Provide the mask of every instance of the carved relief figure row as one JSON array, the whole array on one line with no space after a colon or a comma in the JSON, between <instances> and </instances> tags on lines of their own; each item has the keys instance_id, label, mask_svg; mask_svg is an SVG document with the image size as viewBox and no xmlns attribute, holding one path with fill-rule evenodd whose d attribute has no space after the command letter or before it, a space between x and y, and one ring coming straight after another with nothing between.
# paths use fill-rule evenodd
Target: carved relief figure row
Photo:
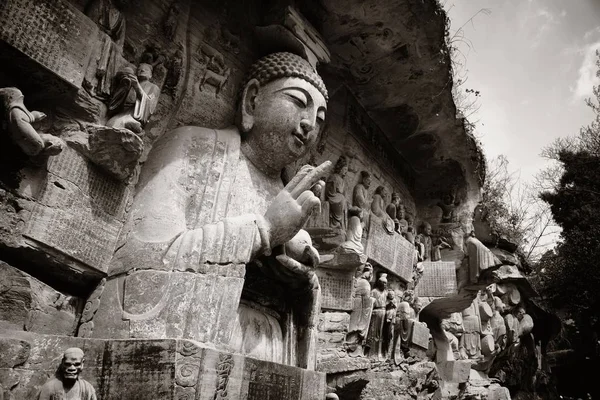
<instances>
[{"instance_id":1,"label":"carved relief figure row","mask_svg":"<svg viewBox=\"0 0 600 400\"><path fill-rule=\"evenodd\" d=\"M349 329L346 338L346 345L350 357L359 357L366 356L373 360L380 361L393 358L397 364L406 357L410 349L414 347L413 333L416 328L419 335L425 329L425 344L422 349L423 353L427 347L429 333L424 323L418 322L417 315L419 310L417 306L418 302L415 298L412 290L407 290L397 299L397 293L387 287L388 282L386 273L380 273L372 290L370 283L373 273L373 267L367 262L363 267L361 274L355 281L354 307L350 317ZM422 343L417 343L422 347Z\"/></svg>"}]
</instances>

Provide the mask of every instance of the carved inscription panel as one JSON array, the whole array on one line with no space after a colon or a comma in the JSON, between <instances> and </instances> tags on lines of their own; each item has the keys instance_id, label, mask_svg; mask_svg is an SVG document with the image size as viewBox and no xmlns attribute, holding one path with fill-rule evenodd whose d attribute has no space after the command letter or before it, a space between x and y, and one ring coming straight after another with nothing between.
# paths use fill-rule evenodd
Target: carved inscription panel
<instances>
[{"instance_id":1,"label":"carved inscription panel","mask_svg":"<svg viewBox=\"0 0 600 400\"><path fill-rule=\"evenodd\" d=\"M373 214L371 214L369 220L369 230L367 243L365 252L368 258L375 262L393 274L408 282L412 280L414 250L414 246L398 233L388 234L383 227L382 220Z\"/></svg>"},{"instance_id":2,"label":"carved inscription panel","mask_svg":"<svg viewBox=\"0 0 600 400\"><path fill-rule=\"evenodd\" d=\"M80 87L93 49L90 43L94 43L98 35L99 31L93 22L67 2L60 0L0 0L0 39L39 63L63 79L76 87Z\"/></svg>"},{"instance_id":3,"label":"carved inscription panel","mask_svg":"<svg viewBox=\"0 0 600 400\"><path fill-rule=\"evenodd\" d=\"M47 181L26 227L25 236L70 256L97 270L104 271L109 260L113 253L120 230L123 224L122 220L128 195L127 189L118 182L105 175L89 164L73 150L67 148L58 156L52 158L48 167L49 172Z\"/></svg>"},{"instance_id":4,"label":"carved inscription panel","mask_svg":"<svg viewBox=\"0 0 600 400\"><path fill-rule=\"evenodd\" d=\"M369 220L369 228L368 239L365 254L366 252L367 257L389 270L393 270L395 259L395 239L394 235L390 235L383 229L382 220L373 214L371 214Z\"/></svg>"},{"instance_id":5,"label":"carved inscription panel","mask_svg":"<svg viewBox=\"0 0 600 400\"><path fill-rule=\"evenodd\" d=\"M353 278L353 272L340 271L324 268L320 268L316 270L321 288L322 301L321 306L326 309L341 310L352 310L353 306L353 293L354 289Z\"/></svg>"},{"instance_id":6,"label":"carved inscription panel","mask_svg":"<svg viewBox=\"0 0 600 400\"><path fill-rule=\"evenodd\" d=\"M300 398L301 394L300 382L301 376L297 373L298 369L287 367L282 365L278 369L273 368L276 364L268 364L246 359L246 363L245 368L250 369L250 378L248 384L248 392L244 398L247 400L267 400L296 399Z\"/></svg>"},{"instance_id":7,"label":"carved inscription panel","mask_svg":"<svg viewBox=\"0 0 600 400\"><path fill-rule=\"evenodd\" d=\"M449 262L437 261L435 262L427 261L423 263L424 271L422 276L416 289L417 295L421 297L445 297L453 295L457 293L457 283L455 269L455 262Z\"/></svg>"},{"instance_id":8,"label":"carved inscription panel","mask_svg":"<svg viewBox=\"0 0 600 400\"><path fill-rule=\"evenodd\" d=\"M396 252L394 270L396 274L408 282L412 279L413 267L414 256L415 248L410 242L400 235L395 235Z\"/></svg>"}]
</instances>

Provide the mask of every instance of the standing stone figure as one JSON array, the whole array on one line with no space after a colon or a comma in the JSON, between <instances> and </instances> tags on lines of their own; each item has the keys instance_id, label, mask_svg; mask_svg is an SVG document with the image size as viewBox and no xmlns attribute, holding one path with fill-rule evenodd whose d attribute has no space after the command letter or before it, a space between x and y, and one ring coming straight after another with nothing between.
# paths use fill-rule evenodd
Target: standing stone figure
<instances>
[{"instance_id":1,"label":"standing stone figure","mask_svg":"<svg viewBox=\"0 0 600 400\"><path fill-rule=\"evenodd\" d=\"M431 225L427 222L423 222L421 226L421 231L418 236L419 236L417 242L422 245L422 253L421 253L423 261L430 260L432 259L432 253L433 249L432 240L432 229Z\"/></svg>"},{"instance_id":2,"label":"standing stone figure","mask_svg":"<svg viewBox=\"0 0 600 400\"><path fill-rule=\"evenodd\" d=\"M285 187L280 179L282 169L302 158L316 143L325 120L328 94L321 78L306 60L292 53L272 53L252 65L240 98L236 125L222 130L191 126L180 127L162 136L153 147L142 170L130 214L128 235L109 264L107 281L94 322L92 337L149 338L188 338L224 348L237 339L230 336L238 323L236 313L243 314L249 308L240 302L247 264L260 258L265 266L274 266L302 291L301 305L311 311L298 346L306 350L298 354L297 366L314 369L316 338L320 289L314 270L319 261L318 250L307 244L302 255L310 252L311 265L306 265L283 253L282 246L294 238L314 211L320 210L320 201L309 189L332 169L329 161L317 167L303 166ZM270 332L260 331L266 340L283 340Z\"/></svg>"},{"instance_id":3,"label":"standing stone figure","mask_svg":"<svg viewBox=\"0 0 600 400\"><path fill-rule=\"evenodd\" d=\"M98 62L96 68L89 69L97 80L95 85L92 83L93 77L86 74L86 80L88 85L95 86L95 94L103 98L107 98L111 92L112 78L116 75L119 62L125 40L126 22L125 18L122 12L127 6L130 0L91 0L86 6L84 10L85 14L93 21L97 24L99 28L107 34L109 38L102 43Z\"/></svg>"},{"instance_id":4,"label":"standing stone figure","mask_svg":"<svg viewBox=\"0 0 600 400\"><path fill-rule=\"evenodd\" d=\"M157 85L151 82L152 72L151 64L141 63L137 70L137 77L129 66L117 74L116 78L118 82L117 86L109 102L109 110L113 115L106 124L111 127L128 129L135 133L142 133L143 128L153 113L159 100L160 90Z\"/></svg>"},{"instance_id":5,"label":"standing stone figure","mask_svg":"<svg viewBox=\"0 0 600 400\"><path fill-rule=\"evenodd\" d=\"M369 348L368 354L369 358L378 360L383 359L383 328L386 315L387 293L387 273L381 273L376 283L375 287L371 292L371 296L373 299L373 308L367 339L367 345Z\"/></svg>"},{"instance_id":6,"label":"standing stone figure","mask_svg":"<svg viewBox=\"0 0 600 400\"><path fill-rule=\"evenodd\" d=\"M347 203L344 192L345 192L345 184L344 179L348 171L347 160L345 156L340 156L334 167L334 171L327 180L325 190L325 195L330 207L329 206L330 218L330 227L337 228L344 230L346 229L346 217Z\"/></svg>"},{"instance_id":7,"label":"standing stone figure","mask_svg":"<svg viewBox=\"0 0 600 400\"><path fill-rule=\"evenodd\" d=\"M481 332L481 323L479 314L478 301L476 298L466 309L462 311L463 323L464 332L460 340L460 354L463 359L475 359L481 357L481 344L480 340Z\"/></svg>"},{"instance_id":8,"label":"standing stone figure","mask_svg":"<svg viewBox=\"0 0 600 400\"><path fill-rule=\"evenodd\" d=\"M0 120L2 123L2 128L7 129L13 142L19 146L23 152L29 156L44 155L57 155L64 149L64 142L60 139L50 134L39 133L33 128L32 124L42 120L47 116L43 113L38 111L29 111L23 103L24 97L22 93L19 89L12 87L0 88L0 104L3 108Z\"/></svg>"},{"instance_id":9,"label":"standing stone figure","mask_svg":"<svg viewBox=\"0 0 600 400\"><path fill-rule=\"evenodd\" d=\"M373 269L370 263L365 263L363 269L361 276L355 280L355 286L353 308L350 317L348 332L346 339L346 344L348 348L348 353L350 357L359 357L364 355L363 346L367 337L373 306L373 300L370 295L371 287L369 283L372 277Z\"/></svg>"},{"instance_id":10,"label":"standing stone figure","mask_svg":"<svg viewBox=\"0 0 600 400\"><path fill-rule=\"evenodd\" d=\"M388 289L387 295L387 299L385 315L385 319L383 329L383 340L382 345L384 358L388 359L392 355L393 351L394 337L395 332L396 314L397 306L394 292Z\"/></svg>"},{"instance_id":11,"label":"standing stone figure","mask_svg":"<svg viewBox=\"0 0 600 400\"><path fill-rule=\"evenodd\" d=\"M55 377L45 383L42 387L37 399L40 400L67 400L71 399L82 400L97 400L95 390L91 384L80 377L84 363L84 354L82 350L78 348L70 348L65 351L58 371Z\"/></svg>"}]
</instances>

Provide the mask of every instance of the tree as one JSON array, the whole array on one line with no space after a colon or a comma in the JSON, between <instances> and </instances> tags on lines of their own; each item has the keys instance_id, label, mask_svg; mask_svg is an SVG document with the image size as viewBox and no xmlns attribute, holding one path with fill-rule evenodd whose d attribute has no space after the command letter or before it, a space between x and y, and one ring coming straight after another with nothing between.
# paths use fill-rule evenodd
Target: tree
<instances>
[{"instance_id":1,"label":"tree","mask_svg":"<svg viewBox=\"0 0 600 400\"><path fill-rule=\"evenodd\" d=\"M540 197L549 204L554 218L562 228L561 241L555 252L557 259L547 265L540 265L545 271L544 283L545 293L555 306L565 309L579 321L592 326L597 325L597 308L600 304L600 269L595 264L600 258L600 87L596 86L593 91L595 99L587 99L586 103L595 113L595 118L590 125L582 128L578 136L558 139L549 147L544 150L543 155L557 162L560 168L544 172L548 190L542 192ZM600 78L600 53L597 52L599 70L596 75Z\"/></svg>"},{"instance_id":2,"label":"tree","mask_svg":"<svg viewBox=\"0 0 600 400\"><path fill-rule=\"evenodd\" d=\"M556 237L559 231L552 217L549 206L538 197L538 186L522 182L518 173L510 170L508 160L505 156L501 155L494 159L487 162L488 166L483 190L482 203L486 210L486 220L489 224L493 234L516 244L524 259L531 264L538 260L548 248L554 246Z\"/></svg>"}]
</instances>

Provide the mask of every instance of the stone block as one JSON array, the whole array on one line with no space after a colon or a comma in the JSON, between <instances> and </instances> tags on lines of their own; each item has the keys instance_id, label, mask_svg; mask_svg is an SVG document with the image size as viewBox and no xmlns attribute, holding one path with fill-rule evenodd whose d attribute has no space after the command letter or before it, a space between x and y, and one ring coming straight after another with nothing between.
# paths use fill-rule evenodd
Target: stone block
<instances>
[{"instance_id":1,"label":"stone block","mask_svg":"<svg viewBox=\"0 0 600 400\"><path fill-rule=\"evenodd\" d=\"M6 0L0 10L0 39L21 52L41 65L69 84L77 88L81 87L94 47L89 45L99 39L99 30L94 22L88 18L67 1L55 0Z\"/></svg>"},{"instance_id":2,"label":"stone block","mask_svg":"<svg viewBox=\"0 0 600 400\"><path fill-rule=\"evenodd\" d=\"M342 312L322 312L319 317L319 321L318 330L321 332L347 332L350 319L350 314Z\"/></svg>"},{"instance_id":3,"label":"stone block","mask_svg":"<svg viewBox=\"0 0 600 400\"><path fill-rule=\"evenodd\" d=\"M362 370L366 370L371 367L371 363L369 359L365 357L353 357L345 356L341 357L336 355L328 357L321 357L321 354L317 361L317 371L323 372L329 374L333 374L343 372L348 372Z\"/></svg>"},{"instance_id":4,"label":"stone block","mask_svg":"<svg viewBox=\"0 0 600 400\"><path fill-rule=\"evenodd\" d=\"M34 398L42 385L51 377L59 364L63 352L66 348L76 346L84 349L86 361L82 377L94 386L99 398L106 400L117 400L187 398L210 400L225 398L254 400L275 399L310 400L323 398L325 393L325 374L298 368L254 359L204 347L198 342L180 339L139 340L134 339L122 340L85 339L61 336L53 336L5 331L0 334L0 350L7 350L1 354L10 354L10 360L0 365L0 385L4 388L11 387L10 394L16 398Z\"/></svg>"},{"instance_id":5,"label":"stone block","mask_svg":"<svg viewBox=\"0 0 600 400\"><path fill-rule=\"evenodd\" d=\"M467 360L462 361L445 361L437 363L436 365L438 373L443 381L446 382L462 383L467 382L470 376L471 362Z\"/></svg>"},{"instance_id":6,"label":"stone block","mask_svg":"<svg viewBox=\"0 0 600 400\"><path fill-rule=\"evenodd\" d=\"M316 271L321 288L321 306L324 309L339 310L352 310L354 291L354 271L342 271L326 268L318 268Z\"/></svg>"},{"instance_id":7,"label":"stone block","mask_svg":"<svg viewBox=\"0 0 600 400\"><path fill-rule=\"evenodd\" d=\"M455 264L454 262L435 261L437 262L425 261L427 262L423 262L423 274L416 288L416 294L420 297L442 297L451 296L457 293L457 282Z\"/></svg>"},{"instance_id":8,"label":"stone block","mask_svg":"<svg viewBox=\"0 0 600 400\"><path fill-rule=\"evenodd\" d=\"M62 152L49 160L48 175L43 183L41 192L26 224L24 235L31 240L27 243L40 251L52 251L65 254L78 261L80 269L85 273L92 273L99 276L107 271L108 263L114 252L119 233L123 225L126 203L129 198L129 189L122 183L112 178L98 168L88 163L84 157L68 147Z\"/></svg>"},{"instance_id":9,"label":"stone block","mask_svg":"<svg viewBox=\"0 0 600 400\"><path fill-rule=\"evenodd\" d=\"M414 250L414 246L403 237L395 232L390 235L385 230L381 219L371 213L369 220L369 233L365 250L367 257L382 267L388 272L402 279L403 281L408 282L412 280Z\"/></svg>"},{"instance_id":10,"label":"stone block","mask_svg":"<svg viewBox=\"0 0 600 400\"><path fill-rule=\"evenodd\" d=\"M16 329L42 333L70 335L74 335L83 304L83 299L63 294L25 273L5 263L0 261L0 324Z\"/></svg>"},{"instance_id":11,"label":"stone block","mask_svg":"<svg viewBox=\"0 0 600 400\"><path fill-rule=\"evenodd\" d=\"M505 387L503 387L497 384L493 384L489 386L488 391L488 400L511 400L511 398L509 390Z\"/></svg>"}]
</instances>

